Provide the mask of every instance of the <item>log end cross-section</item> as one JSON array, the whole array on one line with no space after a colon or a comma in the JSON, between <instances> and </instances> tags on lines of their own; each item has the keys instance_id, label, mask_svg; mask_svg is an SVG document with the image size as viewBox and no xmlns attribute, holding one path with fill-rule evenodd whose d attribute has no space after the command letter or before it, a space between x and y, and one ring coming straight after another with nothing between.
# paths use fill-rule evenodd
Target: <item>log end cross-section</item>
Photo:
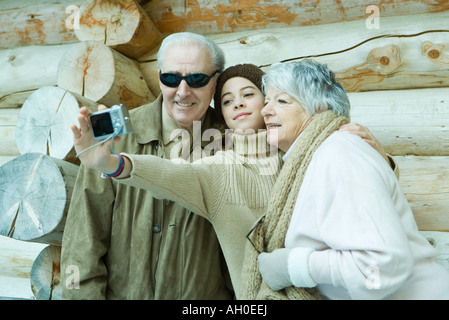
<instances>
[{"instance_id":1,"label":"log end cross-section","mask_svg":"<svg viewBox=\"0 0 449 320\"><path fill-rule=\"evenodd\" d=\"M68 207L78 167L73 164L38 153L29 153L13 159L0 167L0 235L7 236L18 240L33 241L52 244L60 244Z\"/></svg>"}]
</instances>

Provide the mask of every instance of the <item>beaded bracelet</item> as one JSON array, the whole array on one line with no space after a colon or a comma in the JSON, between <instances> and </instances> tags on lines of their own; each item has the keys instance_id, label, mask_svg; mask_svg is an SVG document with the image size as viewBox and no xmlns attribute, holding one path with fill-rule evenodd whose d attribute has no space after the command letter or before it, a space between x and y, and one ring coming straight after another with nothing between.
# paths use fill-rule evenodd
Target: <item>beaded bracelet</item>
<instances>
[{"instance_id":1,"label":"beaded bracelet","mask_svg":"<svg viewBox=\"0 0 449 320\"><path fill-rule=\"evenodd\" d=\"M101 174L101 178L105 179L109 178L113 178L117 177L123 172L124 168L124 160L122 155L118 154L112 154L118 156L120 160L119 166L115 173L109 174L107 174L102 172Z\"/></svg>"}]
</instances>

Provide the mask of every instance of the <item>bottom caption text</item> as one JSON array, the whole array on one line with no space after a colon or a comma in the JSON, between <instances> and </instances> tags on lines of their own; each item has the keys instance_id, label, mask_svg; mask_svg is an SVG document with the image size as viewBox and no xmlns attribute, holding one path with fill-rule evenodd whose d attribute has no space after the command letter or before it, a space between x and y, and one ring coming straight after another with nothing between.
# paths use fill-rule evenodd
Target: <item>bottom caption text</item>
<instances>
[{"instance_id":1,"label":"bottom caption text","mask_svg":"<svg viewBox=\"0 0 449 320\"><path fill-rule=\"evenodd\" d=\"M226 306L199 306L190 304L187 306L182 307L182 315L199 315L213 317L227 315L225 316L240 315L246 315L267 316L267 305L263 304L230 304Z\"/></svg>"}]
</instances>

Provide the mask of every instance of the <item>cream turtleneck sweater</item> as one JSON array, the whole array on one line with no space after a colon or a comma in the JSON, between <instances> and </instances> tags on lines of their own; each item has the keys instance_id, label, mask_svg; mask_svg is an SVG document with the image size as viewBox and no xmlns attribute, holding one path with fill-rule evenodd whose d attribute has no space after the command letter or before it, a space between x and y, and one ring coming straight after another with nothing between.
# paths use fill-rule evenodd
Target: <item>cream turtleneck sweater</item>
<instances>
[{"instance_id":1,"label":"cream turtleneck sweater","mask_svg":"<svg viewBox=\"0 0 449 320\"><path fill-rule=\"evenodd\" d=\"M275 149L267 156L270 147L266 145L266 131L250 135L233 135L233 149L217 152L214 156L203 158L191 163L181 159L173 159L169 160L149 155L136 155L122 154L129 158L134 166L129 178L115 180L121 183L148 190L157 198L175 201L193 212L206 218L213 224L222 248L228 267L235 292L238 299L241 287L240 278L243 264L246 236L253 225L265 212L271 197L271 192L280 170L282 158L281 152Z\"/></svg>"}]
</instances>

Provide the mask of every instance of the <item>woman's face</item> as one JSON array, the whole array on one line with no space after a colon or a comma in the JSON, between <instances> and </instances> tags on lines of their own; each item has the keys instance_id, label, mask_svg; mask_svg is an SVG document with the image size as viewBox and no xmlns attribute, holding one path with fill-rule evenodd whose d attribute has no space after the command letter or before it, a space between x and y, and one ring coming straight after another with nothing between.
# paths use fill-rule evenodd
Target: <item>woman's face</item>
<instances>
[{"instance_id":1,"label":"woman's face","mask_svg":"<svg viewBox=\"0 0 449 320\"><path fill-rule=\"evenodd\" d=\"M229 128L234 130L238 129L243 130L243 133L256 133L258 129L266 129L261 111L264 106L264 94L249 80L242 77L235 77L226 81L222 89L221 102L222 113L226 123Z\"/></svg>"},{"instance_id":2,"label":"woman's face","mask_svg":"<svg viewBox=\"0 0 449 320\"><path fill-rule=\"evenodd\" d=\"M295 99L286 93L273 88L269 86L265 100L265 106L262 111L262 112L267 130L267 142L271 145L275 145L282 151L286 152L290 147L302 131L309 118L300 102Z\"/></svg>"}]
</instances>

